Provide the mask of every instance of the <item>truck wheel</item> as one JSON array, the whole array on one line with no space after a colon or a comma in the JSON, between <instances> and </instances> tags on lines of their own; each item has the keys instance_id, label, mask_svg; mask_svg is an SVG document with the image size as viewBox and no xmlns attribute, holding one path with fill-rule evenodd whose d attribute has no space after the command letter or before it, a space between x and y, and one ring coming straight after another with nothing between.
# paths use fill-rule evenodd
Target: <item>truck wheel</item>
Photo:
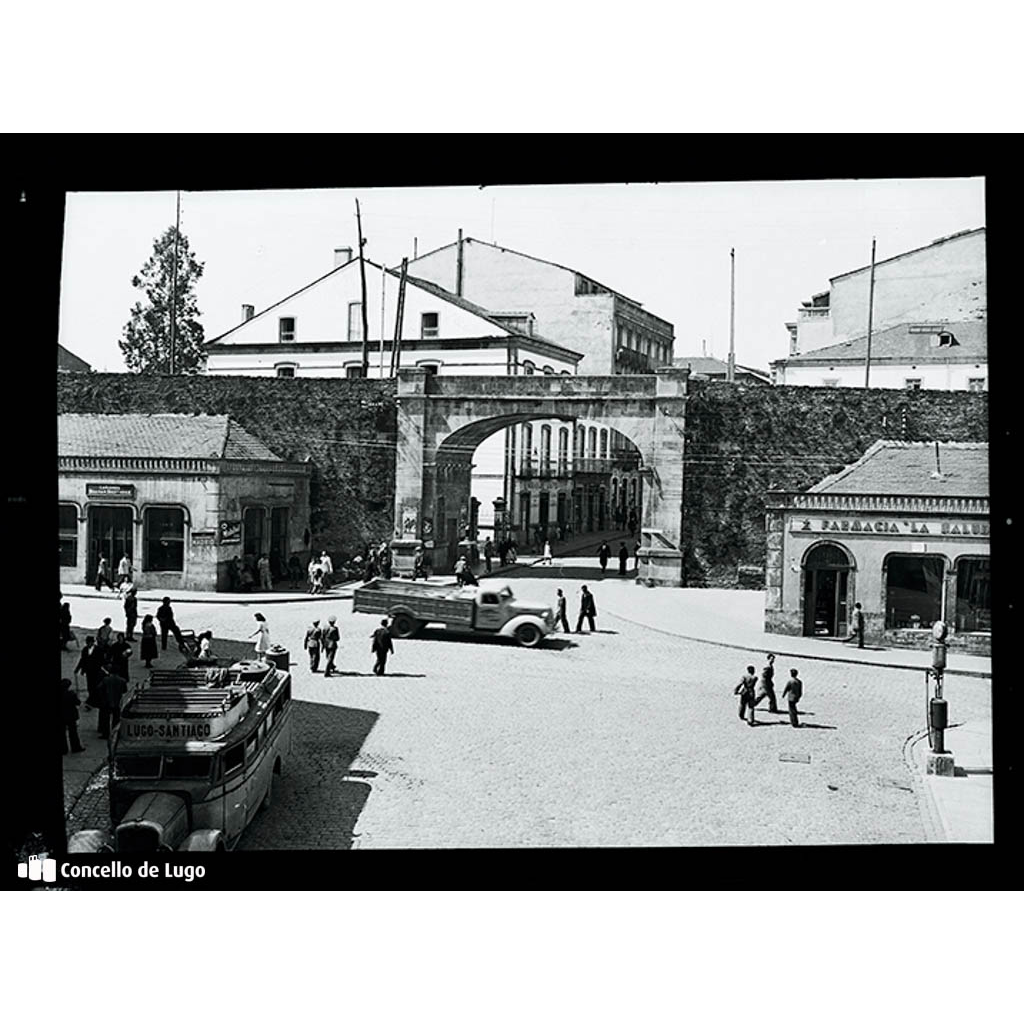
<instances>
[{"instance_id":1,"label":"truck wheel","mask_svg":"<svg viewBox=\"0 0 1024 1024\"><path fill-rule=\"evenodd\" d=\"M390 627L392 635L398 638L408 638L413 636L418 631L419 625L418 621L408 614L402 613L398 613L394 618Z\"/></svg>"},{"instance_id":2,"label":"truck wheel","mask_svg":"<svg viewBox=\"0 0 1024 1024\"><path fill-rule=\"evenodd\" d=\"M531 623L525 623L517 627L514 634L517 642L520 646L529 648L537 646L541 641L543 637L541 630L535 625Z\"/></svg>"}]
</instances>

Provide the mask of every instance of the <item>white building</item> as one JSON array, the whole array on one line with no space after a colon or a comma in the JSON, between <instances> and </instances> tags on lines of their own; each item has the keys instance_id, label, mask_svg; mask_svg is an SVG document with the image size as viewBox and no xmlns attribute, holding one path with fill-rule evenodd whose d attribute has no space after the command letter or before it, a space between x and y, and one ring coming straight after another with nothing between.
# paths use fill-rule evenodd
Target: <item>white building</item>
<instances>
[{"instance_id":1,"label":"white building","mask_svg":"<svg viewBox=\"0 0 1024 1024\"><path fill-rule=\"evenodd\" d=\"M987 324L983 319L961 322L901 324L872 334L868 382L871 387L921 389L984 391L988 389ZM771 365L774 384L828 387L865 387L867 340L865 336L775 361Z\"/></svg>"}]
</instances>

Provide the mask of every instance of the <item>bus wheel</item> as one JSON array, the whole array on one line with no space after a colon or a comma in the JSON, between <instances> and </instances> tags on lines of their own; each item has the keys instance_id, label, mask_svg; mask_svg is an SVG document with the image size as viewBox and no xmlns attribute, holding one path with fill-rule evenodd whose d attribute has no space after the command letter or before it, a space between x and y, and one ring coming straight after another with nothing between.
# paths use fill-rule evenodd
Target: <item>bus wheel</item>
<instances>
[{"instance_id":1,"label":"bus wheel","mask_svg":"<svg viewBox=\"0 0 1024 1024\"><path fill-rule=\"evenodd\" d=\"M540 629L535 625L531 623L524 623L515 629L515 638L518 644L526 648L536 647L540 642L543 636Z\"/></svg>"},{"instance_id":2,"label":"bus wheel","mask_svg":"<svg viewBox=\"0 0 1024 1024\"><path fill-rule=\"evenodd\" d=\"M418 630L419 623L411 616L405 613L397 613L394 618L391 625L391 629L392 635L398 638L408 638L414 635Z\"/></svg>"},{"instance_id":3,"label":"bus wheel","mask_svg":"<svg viewBox=\"0 0 1024 1024\"><path fill-rule=\"evenodd\" d=\"M261 810L265 810L270 807L272 803L273 785L273 773L269 776L267 788L261 804Z\"/></svg>"}]
</instances>

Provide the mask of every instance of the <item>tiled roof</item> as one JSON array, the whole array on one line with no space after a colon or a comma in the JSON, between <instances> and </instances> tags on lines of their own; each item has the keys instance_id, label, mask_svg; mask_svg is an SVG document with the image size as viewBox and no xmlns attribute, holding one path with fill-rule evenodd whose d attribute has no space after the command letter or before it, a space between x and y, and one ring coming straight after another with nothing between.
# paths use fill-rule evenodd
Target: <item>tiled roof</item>
<instances>
[{"instance_id":1,"label":"tiled roof","mask_svg":"<svg viewBox=\"0 0 1024 1024\"><path fill-rule=\"evenodd\" d=\"M97 457L240 459L283 461L267 446L224 415L144 414L63 414L58 417L58 448L60 456Z\"/></svg>"},{"instance_id":2,"label":"tiled roof","mask_svg":"<svg viewBox=\"0 0 1024 1024\"><path fill-rule=\"evenodd\" d=\"M725 376L729 370L727 362L714 357L698 356L675 356L672 363L676 367L689 368L693 374L705 374L711 376ZM752 375L765 380L770 380L770 375L765 371L736 364L736 372Z\"/></svg>"},{"instance_id":3,"label":"tiled roof","mask_svg":"<svg viewBox=\"0 0 1024 1024\"><path fill-rule=\"evenodd\" d=\"M830 493L940 497L989 497L988 443L938 442L938 465L936 461L936 442L914 442L878 441L856 462L810 488L811 493Z\"/></svg>"},{"instance_id":4,"label":"tiled roof","mask_svg":"<svg viewBox=\"0 0 1024 1024\"><path fill-rule=\"evenodd\" d=\"M58 343L57 347L58 351L58 370L74 372L89 372L92 368L86 361L73 353L62 345Z\"/></svg>"},{"instance_id":5,"label":"tiled roof","mask_svg":"<svg viewBox=\"0 0 1024 1024\"><path fill-rule=\"evenodd\" d=\"M945 332L952 334L957 344L946 347L936 347L931 344L932 332L920 332L920 324L903 323L872 334L872 359L898 359L914 363L941 362L953 357L987 359L987 320L974 320L946 323L935 322L936 333ZM791 364L817 364L845 360L864 361L867 353L867 340L865 336L792 356L776 362Z\"/></svg>"}]
</instances>

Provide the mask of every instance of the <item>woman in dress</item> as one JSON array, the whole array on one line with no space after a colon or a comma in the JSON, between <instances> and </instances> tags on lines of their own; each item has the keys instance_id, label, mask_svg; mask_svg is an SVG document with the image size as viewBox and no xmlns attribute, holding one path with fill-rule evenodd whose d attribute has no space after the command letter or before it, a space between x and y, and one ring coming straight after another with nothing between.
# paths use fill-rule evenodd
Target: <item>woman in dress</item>
<instances>
[{"instance_id":1,"label":"woman in dress","mask_svg":"<svg viewBox=\"0 0 1024 1024\"><path fill-rule=\"evenodd\" d=\"M262 613L257 612L253 614L257 622L257 628L255 632L250 635L250 639L256 638L255 648L254 648L257 658L264 659L266 654L270 647L270 635L266 620Z\"/></svg>"}]
</instances>

